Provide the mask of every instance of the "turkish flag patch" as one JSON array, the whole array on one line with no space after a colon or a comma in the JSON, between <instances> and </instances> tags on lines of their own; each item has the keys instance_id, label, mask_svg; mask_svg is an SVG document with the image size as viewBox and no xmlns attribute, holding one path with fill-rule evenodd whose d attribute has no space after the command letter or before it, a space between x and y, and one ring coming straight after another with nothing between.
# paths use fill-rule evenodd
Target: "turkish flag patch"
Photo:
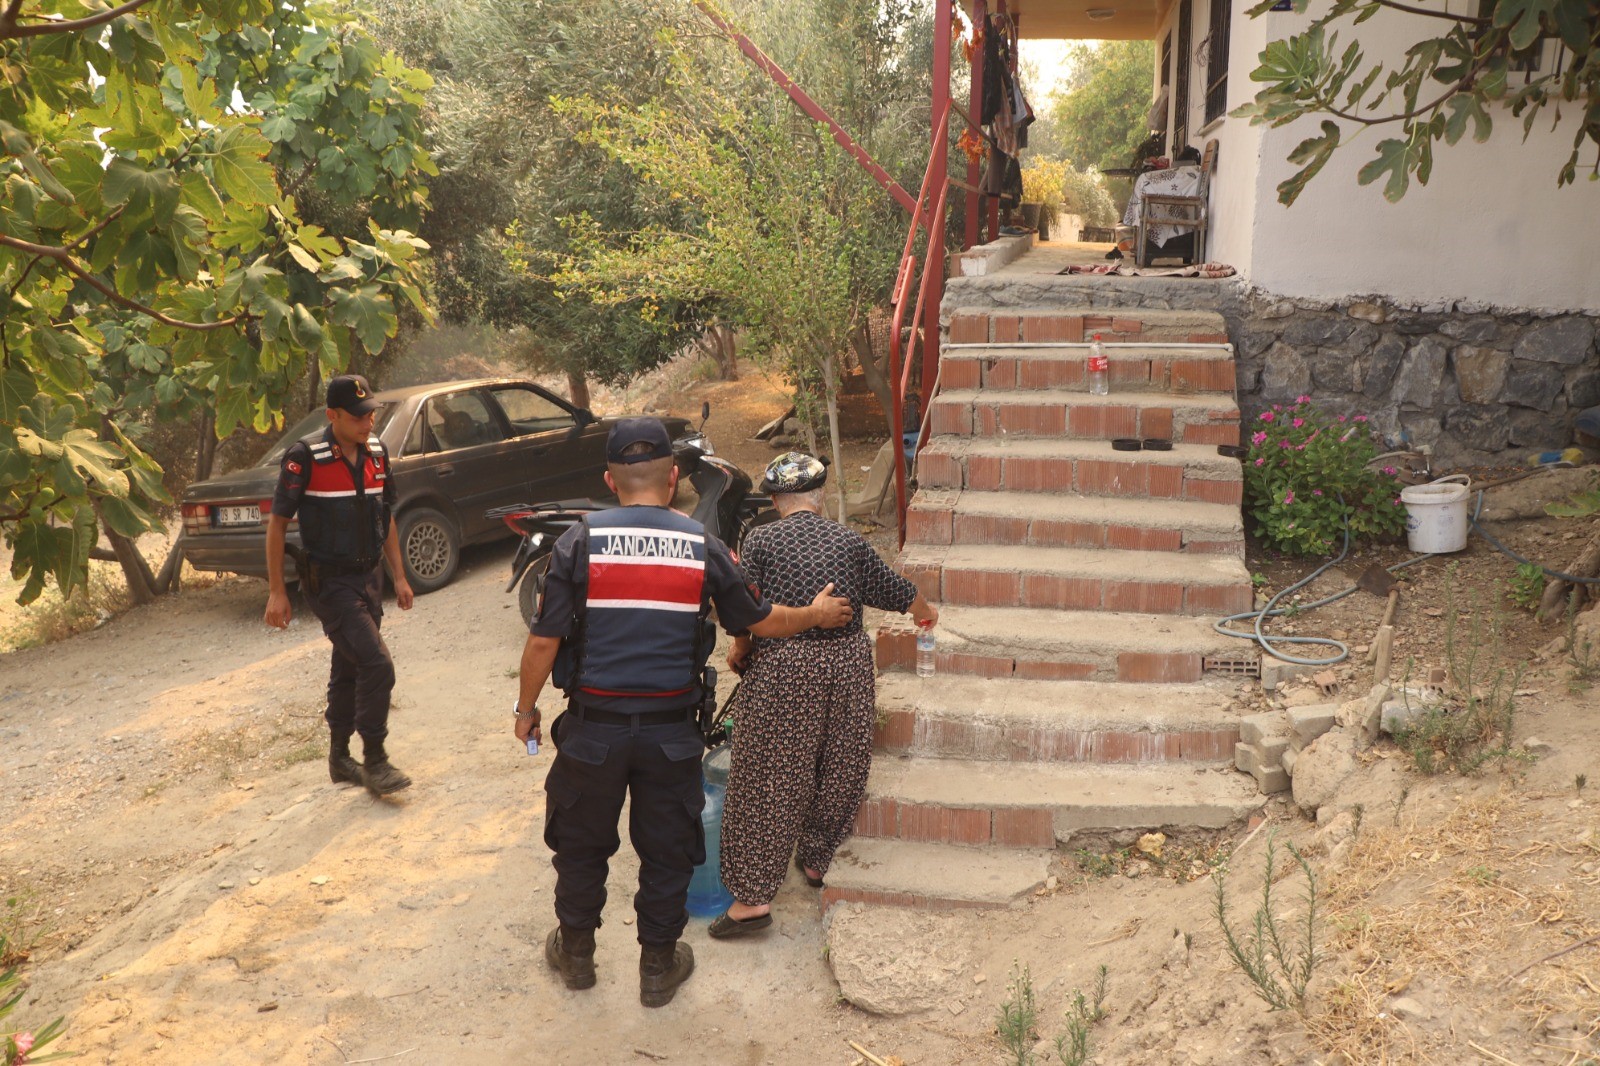
<instances>
[{"instance_id":1,"label":"turkish flag patch","mask_svg":"<svg viewBox=\"0 0 1600 1066\"><path fill-rule=\"evenodd\" d=\"M291 460L285 462L285 468L293 474L298 474L303 470L299 463Z\"/></svg>"}]
</instances>

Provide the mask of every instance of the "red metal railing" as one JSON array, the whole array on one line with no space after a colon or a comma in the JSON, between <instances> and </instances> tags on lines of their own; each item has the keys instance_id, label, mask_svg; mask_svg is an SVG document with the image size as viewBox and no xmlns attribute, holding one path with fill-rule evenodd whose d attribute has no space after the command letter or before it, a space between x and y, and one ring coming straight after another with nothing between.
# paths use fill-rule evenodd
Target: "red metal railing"
<instances>
[{"instance_id":1,"label":"red metal railing","mask_svg":"<svg viewBox=\"0 0 1600 1066\"><path fill-rule=\"evenodd\" d=\"M917 449L925 443L938 374L938 308L944 280L944 233L945 209L949 189L948 164L949 148L948 125L952 104L947 98L934 128L933 147L916 204L892 295L893 316L890 337L890 379L893 390L892 432L899 543L904 546L908 505L904 415L914 357L920 347L923 357ZM919 229L927 230L927 245L913 312L909 349L904 345L905 315L917 277L915 241Z\"/></svg>"}]
</instances>

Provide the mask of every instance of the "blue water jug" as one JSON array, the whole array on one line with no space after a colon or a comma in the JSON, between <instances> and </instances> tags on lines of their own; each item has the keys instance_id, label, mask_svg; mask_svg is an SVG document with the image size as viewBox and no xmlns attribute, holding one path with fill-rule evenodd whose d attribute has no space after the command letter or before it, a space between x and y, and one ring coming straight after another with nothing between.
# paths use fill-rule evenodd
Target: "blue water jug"
<instances>
[{"instance_id":1,"label":"blue water jug","mask_svg":"<svg viewBox=\"0 0 1600 1066\"><path fill-rule=\"evenodd\" d=\"M724 743L708 753L703 761L705 804L701 817L704 830L706 861L695 868L688 890L687 908L690 915L699 918L711 918L721 915L734 901L733 895L722 883L720 875L720 844L722 815L731 758L731 747Z\"/></svg>"}]
</instances>

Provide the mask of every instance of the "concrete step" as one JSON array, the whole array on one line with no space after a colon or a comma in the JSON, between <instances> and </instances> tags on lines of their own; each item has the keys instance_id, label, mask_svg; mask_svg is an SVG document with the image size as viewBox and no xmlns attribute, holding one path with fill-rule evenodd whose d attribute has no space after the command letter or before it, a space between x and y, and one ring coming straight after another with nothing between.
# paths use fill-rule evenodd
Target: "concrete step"
<instances>
[{"instance_id":1,"label":"concrete step","mask_svg":"<svg viewBox=\"0 0 1600 1066\"><path fill-rule=\"evenodd\" d=\"M1178 444L1168 451L1116 451L1109 441L936 437L917 455L916 472L919 488L1064 493L1099 496L1182 499L1239 506L1242 500L1242 469L1239 460L1220 456L1212 445Z\"/></svg>"},{"instance_id":2,"label":"concrete step","mask_svg":"<svg viewBox=\"0 0 1600 1066\"><path fill-rule=\"evenodd\" d=\"M968 675L1039 680L1123 681L1143 684L1193 682L1202 679L1202 658L1211 655L1239 656L1249 650L1250 644L1215 633L1209 620L1195 617L1124 612L1047 610L1021 607L995 608L944 605L936 633L936 676ZM915 669L915 628L906 615L891 615L880 624L876 633L876 662L880 672Z\"/></svg>"},{"instance_id":3,"label":"concrete step","mask_svg":"<svg viewBox=\"0 0 1600 1066\"><path fill-rule=\"evenodd\" d=\"M1249 575L1240 559L1218 554L1185 555L1164 551L959 544L948 546L920 545L904 549L898 567L932 602L983 607L1016 606L1085 611L1099 610L1211 616L1232 614L1249 609L1254 597Z\"/></svg>"},{"instance_id":4,"label":"concrete step","mask_svg":"<svg viewBox=\"0 0 1600 1066\"><path fill-rule=\"evenodd\" d=\"M937 910L1005 907L1045 884L1054 850L948 846L859 837L848 840L837 852L820 897L823 910L844 901L918 907Z\"/></svg>"},{"instance_id":5,"label":"concrete step","mask_svg":"<svg viewBox=\"0 0 1600 1066\"><path fill-rule=\"evenodd\" d=\"M1088 342L1098 332L1105 342L1227 343L1226 322L1220 314L1212 311L1145 309L1119 311L1092 307L1064 308L1032 313L949 307L946 344L1028 342Z\"/></svg>"},{"instance_id":6,"label":"concrete step","mask_svg":"<svg viewBox=\"0 0 1600 1066\"><path fill-rule=\"evenodd\" d=\"M905 757L874 760L865 800L856 819L857 836L891 838L914 842L1042 848L1068 843L1074 834L1170 827L1220 829L1248 817L1266 803L1253 778L1227 767L1161 766L1112 766L1078 763L997 763L986 761Z\"/></svg>"},{"instance_id":7,"label":"concrete step","mask_svg":"<svg viewBox=\"0 0 1600 1066\"><path fill-rule=\"evenodd\" d=\"M1244 536L1241 509L1234 505L1177 500L1044 494L1028 492L988 492L922 489L909 502L907 526L907 544L1002 544L1060 547L1137 549L1244 557Z\"/></svg>"},{"instance_id":8,"label":"concrete step","mask_svg":"<svg viewBox=\"0 0 1600 1066\"><path fill-rule=\"evenodd\" d=\"M889 673L878 679L876 748L885 753L995 761L1154 763L1182 761L1222 763L1232 761L1239 736L1239 716L1233 709L1234 685L1225 683L1151 686L1138 684L994 679L951 675L925 679L909 674Z\"/></svg>"},{"instance_id":9,"label":"concrete step","mask_svg":"<svg viewBox=\"0 0 1600 1066\"><path fill-rule=\"evenodd\" d=\"M1232 399L1220 396L1186 397L1163 393L1123 391L1100 395L1063 390L1007 391L956 389L941 391L931 408L930 433L992 437L1064 437L1105 440L1121 437L1157 438L1194 444L1238 444L1240 412Z\"/></svg>"},{"instance_id":10,"label":"concrete step","mask_svg":"<svg viewBox=\"0 0 1600 1066\"><path fill-rule=\"evenodd\" d=\"M1047 389L1086 393L1088 345L1063 343L1031 347L986 344L949 346L941 350L940 389L1031 390ZM1119 391L1171 393L1178 395L1234 395L1236 382L1233 348L1227 344L1170 346L1109 344L1106 349L1110 387Z\"/></svg>"}]
</instances>

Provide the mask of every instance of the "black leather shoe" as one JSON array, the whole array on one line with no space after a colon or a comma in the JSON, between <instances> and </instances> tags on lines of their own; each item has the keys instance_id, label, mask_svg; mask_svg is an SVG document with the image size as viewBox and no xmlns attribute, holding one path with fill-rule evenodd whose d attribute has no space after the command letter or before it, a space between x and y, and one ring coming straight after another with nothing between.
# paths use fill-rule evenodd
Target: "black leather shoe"
<instances>
[{"instance_id":1,"label":"black leather shoe","mask_svg":"<svg viewBox=\"0 0 1600 1066\"><path fill-rule=\"evenodd\" d=\"M640 1001L646 1007L661 1007L671 1002L678 987L688 980L694 969L694 955L689 945L677 942L669 945L642 945L640 963Z\"/></svg>"},{"instance_id":2,"label":"black leather shoe","mask_svg":"<svg viewBox=\"0 0 1600 1066\"><path fill-rule=\"evenodd\" d=\"M596 980L594 961L595 944L593 930L579 931L557 925L546 938L545 955L547 963L561 974L565 986L571 990L584 990L594 987Z\"/></svg>"}]
</instances>

